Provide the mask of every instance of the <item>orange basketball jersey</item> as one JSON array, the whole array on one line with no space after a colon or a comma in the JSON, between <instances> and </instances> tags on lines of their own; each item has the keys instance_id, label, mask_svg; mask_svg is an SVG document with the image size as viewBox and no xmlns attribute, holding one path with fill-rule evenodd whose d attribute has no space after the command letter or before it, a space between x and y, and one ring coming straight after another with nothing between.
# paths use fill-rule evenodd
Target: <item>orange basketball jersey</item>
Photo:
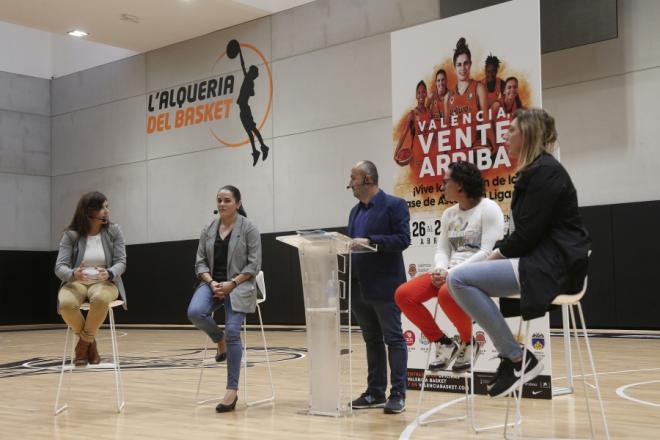
<instances>
[{"instance_id":1,"label":"orange basketball jersey","mask_svg":"<svg viewBox=\"0 0 660 440\"><path fill-rule=\"evenodd\" d=\"M472 80L462 95L458 91L458 87L456 87L454 91L449 97L447 105L447 112L449 116L451 116L466 113L476 114L479 110L479 105L477 93L477 81Z\"/></svg>"},{"instance_id":2,"label":"orange basketball jersey","mask_svg":"<svg viewBox=\"0 0 660 440\"><path fill-rule=\"evenodd\" d=\"M484 79L480 82L486 87L487 95L487 103L490 108L494 102L499 101L502 96L502 81L500 77L496 77L495 88L493 92L489 91L486 83L486 79Z\"/></svg>"}]
</instances>

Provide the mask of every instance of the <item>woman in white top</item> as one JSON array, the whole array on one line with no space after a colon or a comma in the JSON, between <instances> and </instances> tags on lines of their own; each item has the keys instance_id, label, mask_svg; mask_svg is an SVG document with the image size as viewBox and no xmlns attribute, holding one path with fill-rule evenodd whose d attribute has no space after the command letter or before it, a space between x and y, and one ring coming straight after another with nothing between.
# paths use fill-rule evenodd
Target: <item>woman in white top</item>
<instances>
[{"instance_id":1,"label":"woman in white top","mask_svg":"<svg viewBox=\"0 0 660 440\"><path fill-rule=\"evenodd\" d=\"M62 282L58 295L58 310L64 320L80 338L75 348L74 365L81 366L100 363L95 337L108 312L109 304L121 294L123 300L126 300L121 276L126 268L126 256L124 239L119 225L110 222L107 197L99 192L90 192L82 196L77 205L72 221L64 232L59 245L59 250L55 267L55 273ZM80 307L87 300L91 304L86 318L81 314Z\"/></svg>"},{"instance_id":2,"label":"woman in white top","mask_svg":"<svg viewBox=\"0 0 660 440\"><path fill-rule=\"evenodd\" d=\"M502 239L504 226L503 214L499 206L493 200L483 197L485 184L477 167L471 163L462 161L450 164L449 170L443 181L445 199L458 203L444 211L441 220L441 231L434 260L434 269L409 281L398 288L395 295L396 303L409 320L413 322L431 342L435 343L436 358L429 365L430 370L445 370L455 358L452 369L459 372L469 369L471 365L471 352L466 349L470 344L472 329L472 320L456 303L449 293L446 283L447 275L457 266L484 260L489 256L497 240ZM461 342L459 346L441 330L423 303L436 297L442 309L458 331Z\"/></svg>"}]
</instances>

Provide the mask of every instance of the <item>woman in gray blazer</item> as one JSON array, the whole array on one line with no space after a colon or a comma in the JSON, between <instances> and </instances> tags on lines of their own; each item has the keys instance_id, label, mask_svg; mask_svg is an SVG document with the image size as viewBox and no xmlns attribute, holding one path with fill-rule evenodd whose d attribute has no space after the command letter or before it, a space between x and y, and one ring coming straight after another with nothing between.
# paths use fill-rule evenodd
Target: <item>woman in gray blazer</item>
<instances>
[{"instance_id":1,"label":"woman in gray blazer","mask_svg":"<svg viewBox=\"0 0 660 440\"><path fill-rule=\"evenodd\" d=\"M202 229L196 257L195 271L200 283L192 298L187 311L189 320L198 328L205 332L218 346L216 361L227 360L227 387L225 396L216 408L216 412L226 412L234 410L236 403L242 353L240 330L246 313L254 313L256 306L257 290L255 278L260 269L262 256L260 234L255 225L248 219L242 205L240 191L234 186L226 185L217 192L217 205L219 217ZM225 312L225 329L224 334L210 315L224 305Z\"/></svg>"},{"instance_id":2,"label":"woman in gray blazer","mask_svg":"<svg viewBox=\"0 0 660 440\"><path fill-rule=\"evenodd\" d=\"M78 202L72 221L62 235L55 267L55 273L62 282L58 295L58 310L64 320L80 338L75 348L74 365L81 366L100 363L95 337L99 328L107 316L109 304L121 295L126 309L126 297L121 277L126 268L126 255L124 238L120 226L110 222L107 197L99 192L91 192L83 195ZM85 300L89 301L90 307L86 318L81 314L80 307Z\"/></svg>"}]
</instances>

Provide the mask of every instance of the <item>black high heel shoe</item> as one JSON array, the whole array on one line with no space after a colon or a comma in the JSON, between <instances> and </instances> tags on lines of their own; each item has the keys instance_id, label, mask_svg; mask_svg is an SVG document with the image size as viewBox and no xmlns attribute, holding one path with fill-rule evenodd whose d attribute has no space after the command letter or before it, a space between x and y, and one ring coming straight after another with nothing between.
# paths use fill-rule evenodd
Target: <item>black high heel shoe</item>
<instances>
[{"instance_id":1,"label":"black high heel shoe","mask_svg":"<svg viewBox=\"0 0 660 440\"><path fill-rule=\"evenodd\" d=\"M236 396L232 404L228 405L222 404L224 403L219 403L216 407L216 412L221 413L229 412L234 410L236 406L238 398L238 396Z\"/></svg>"}]
</instances>

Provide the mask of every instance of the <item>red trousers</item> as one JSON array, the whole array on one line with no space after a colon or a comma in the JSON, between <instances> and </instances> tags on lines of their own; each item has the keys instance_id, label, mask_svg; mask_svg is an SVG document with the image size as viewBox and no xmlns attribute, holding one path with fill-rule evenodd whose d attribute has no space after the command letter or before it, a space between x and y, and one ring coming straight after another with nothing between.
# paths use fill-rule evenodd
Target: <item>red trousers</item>
<instances>
[{"instance_id":1,"label":"red trousers","mask_svg":"<svg viewBox=\"0 0 660 440\"><path fill-rule=\"evenodd\" d=\"M430 273L425 273L403 284L396 290L395 299L397 305L408 319L415 324L430 341L438 341L444 334L437 324L432 315L423 303L437 296L440 307L457 329L462 342L469 343L471 339L471 332L472 320L460 307L450 295L447 285L443 284L439 289L432 284Z\"/></svg>"}]
</instances>

